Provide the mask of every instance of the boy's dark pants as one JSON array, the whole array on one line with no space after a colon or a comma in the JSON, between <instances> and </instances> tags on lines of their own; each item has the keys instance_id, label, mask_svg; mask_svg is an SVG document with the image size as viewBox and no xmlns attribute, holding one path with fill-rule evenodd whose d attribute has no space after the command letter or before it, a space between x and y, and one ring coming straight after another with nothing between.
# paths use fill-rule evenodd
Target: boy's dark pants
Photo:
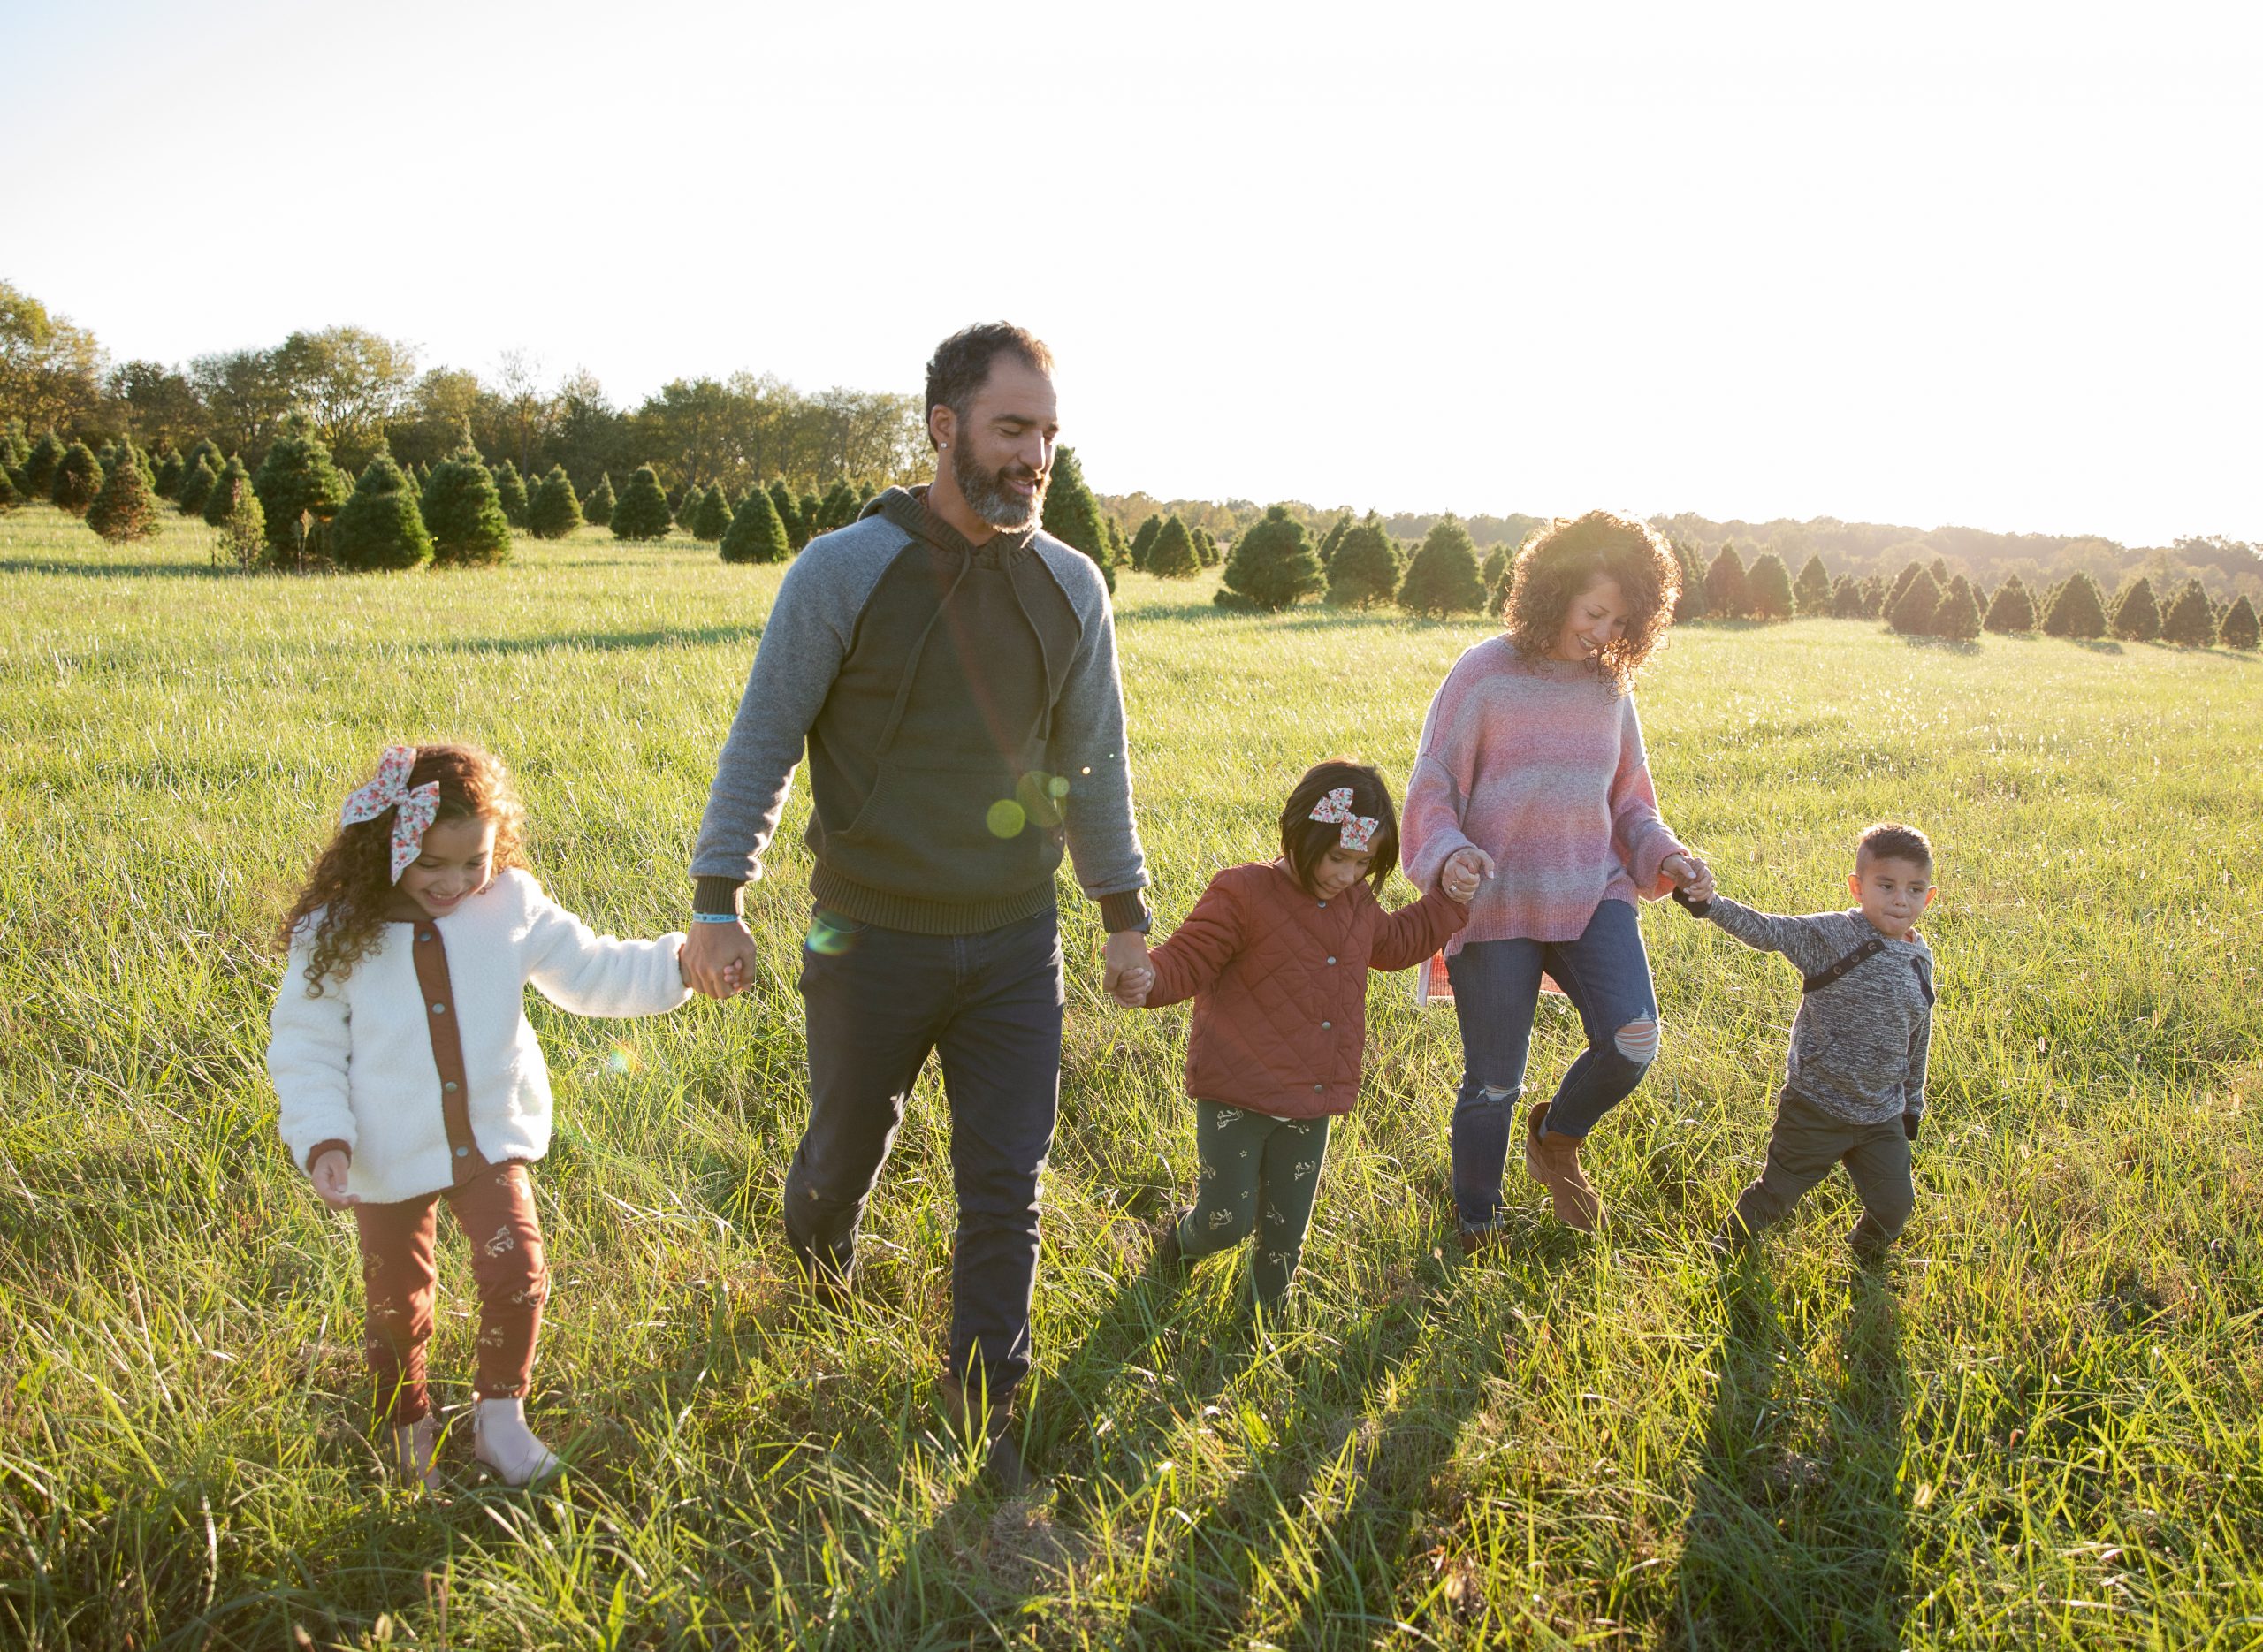
<instances>
[{"instance_id":1,"label":"boy's dark pants","mask_svg":"<svg viewBox=\"0 0 2263 1652\"><path fill-rule=\"evenodd\" d=\"M788 1239L806 1267L847 1276L861 1212L889 1152L915 1081L931 1050L939 1052L951 1120L950 1148L957 1207L949 1373L972 1390L984 1384L994 1405L1026 1375L1031 1361L1031 1306L1039 1247L1039 1182L1057 1115L1063 980L1057 914L1049 911L981 934L931 936L853 923L820 910L804 948L800 987L805 1001L811 1103L809 1123L786 1177L784 1220Z\"/></svg>"},{"instance_id":2,"label":"boy's dark pants","mask_svg":"<svg viewBox=\"0 0 2263 1652\"><path fill-rule=\"evenodd\" d=\"M1865 1211L1848 1237L1855 1251L1873 1255L1893 1243L1910 1218L1914 1205L1910 1144L1900 1118L1877 1124L1849 1124L1787 1089L1779 1099L1763 1174L1743 1191L1737 1202L1733 1224L1750 1237L1779 1219L1838 1162L1845 1165Z\"/></svg>"}]
</instances>

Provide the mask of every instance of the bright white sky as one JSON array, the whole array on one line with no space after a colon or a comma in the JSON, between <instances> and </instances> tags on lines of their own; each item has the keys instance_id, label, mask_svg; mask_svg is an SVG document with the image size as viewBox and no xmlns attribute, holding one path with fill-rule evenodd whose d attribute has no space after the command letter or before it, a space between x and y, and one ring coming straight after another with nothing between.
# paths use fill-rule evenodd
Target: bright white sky
<instances>
[{"instance_id":1,"label":"bright white sky","mask_svg":"<svg viewBox=\"0 0 2263 1652\"><path fill-rule=\"evenodd\" d=\"M2101 533L2135 544L2208 531L2263 538L2263 9L2243 4L115 4L95 9L3 0L11 185L0 273L95 331L113 354L171 360L347 322L417 342L423 361L491 370L503 347L594 371L624 406L673 377L770 369L801 385L916 390L932 344L965 321L1004 316L1034 328L1058 355L1065 430L1102 491L1461 511L1627 509Z\"/></svg>"}]
</instances>

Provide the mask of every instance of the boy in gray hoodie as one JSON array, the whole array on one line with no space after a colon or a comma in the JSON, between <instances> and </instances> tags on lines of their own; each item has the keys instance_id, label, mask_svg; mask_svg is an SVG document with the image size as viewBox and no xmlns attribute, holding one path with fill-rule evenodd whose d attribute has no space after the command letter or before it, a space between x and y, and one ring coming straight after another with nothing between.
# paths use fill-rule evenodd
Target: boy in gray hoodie
<instances>
[{"instance_id":1,"label":"boy in gray hoodie","mask_svg":"<svg viewBox=\"0 0 2263 1652\"><path fill-rule=\"evenodd\" d=\"M1934 895L1932 845L1922 833L1907 826L1880 823L1863 833L1848 884L1857 903L1853 910L1802 916L1767 915L1711 892L1677 892L1676 900L1755 948L1782 953L1802 971L1803 996L1793 1025L1786 1073L1763 1173L1743 1191L1715 1245L1734 1249L1779 1219L1837 1163L1844 1163L1865 1210L1848 1242L1864 1261L1878 1258L1906 1226L1914 1205L1910 1152L1922 1120L1935 990L1932 954L1914 925Z\"/></svg>"}]
</instances>

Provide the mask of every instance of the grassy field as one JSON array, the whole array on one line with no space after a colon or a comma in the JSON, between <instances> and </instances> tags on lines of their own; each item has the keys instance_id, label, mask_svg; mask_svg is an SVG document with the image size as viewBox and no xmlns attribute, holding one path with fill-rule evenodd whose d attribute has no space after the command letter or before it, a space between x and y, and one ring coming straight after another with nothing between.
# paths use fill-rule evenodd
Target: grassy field
<instances>
[{"instance_id":1,"label":"grassy field","mask_svg":"<svg viewBox=\"0 0 2263 1652\"><path fill-rule=\"evenodd\" d=\"M2263 1644L2263 664L2250 657L1992 638L1972 648L1906 643L1855 623L1695 628L1675 638L1641 697L1665 810L1741 899L1794 910L1835 903L1852 834L1887 814L1922 823L1940 846L1940 1014L1917 1217L1901 1260L1871 1277L1844 1260L1845 1187L1827 1186L1749 1267L1725 1269L1703 1243L1760 1155L1796 979L1666 906L1643 915L1667 1031L1658 1066L1591 1144L1615 1225L1599 1244L1556 1228L1527 1183L1512 1245L1472 1267L1448 1243L1445 1128L1459 1060L1451 1016L1414 1012L1403 978L1376 978L1368 1095L1333 1149L1295 1317L1253 1335L1223 1261L1175 1286L1147 1275L1153 1227L1192 1176L1192 1119L1177 1091L1184 1015L1124 1016L1100 1001L1092 910L1073 902L1063 1119L1048 1184L1029 1445L1045 1494L1002 1502L929 1428L953 1221L937 1097L923 1091L872 1212L860 1296L846 1318L805 1316L775 1233L780 1183L805 1107L796 952L807 917L799 794L768 880L749 895L766 956L754 993L651 1022L606 1024L533 1009L557 1076L559 1142L536 1178L557 1280L533 1410L575 1467L552 1494L499 1490L452 1436L443 1496L386 1489L364 1435L353 1247L279 1150L262 1056L278 969L266 938L343 792L388 741L460 735L491 745L522 778L537 874L598 925L653 933L681 921L694 825L776 580L682 539L632 549L590 530L491 572L288 582L212 573L201 526L118 552L43 506L0 527L0 1643L50 1647L346 1646L1916 1646L2244 1647ZM1142 824L1167 928L1220 864L1262 855L1279 796L1308 761L1350 750L1405 775L1429 690L1482 627L1324 614L1225 617L1208 590L1127 576L1118 598ZM433 1372L459 1405L471 1371L468 1270L451 1238ZM1543 1011L1533 1083L1551 1085L1573 1051L1570 1016Z\"/></svg>"}]
</instances>

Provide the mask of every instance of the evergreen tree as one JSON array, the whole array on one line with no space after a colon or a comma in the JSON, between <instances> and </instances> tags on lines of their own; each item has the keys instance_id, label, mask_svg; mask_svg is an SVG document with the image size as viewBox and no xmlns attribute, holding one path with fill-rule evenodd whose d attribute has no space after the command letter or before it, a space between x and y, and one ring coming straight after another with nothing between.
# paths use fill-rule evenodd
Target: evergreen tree
<instances>
[{"instance_id":1,"label":"evergreen tree","mask_svg":"<svg viewBox=\"0 0 2263 1652\"><path fill-rule=\"evenodd\" d=\"M1317 546L1317 552L1324 570L1331 566L1333 558L1353 525L1353 519L1348 511L1338 515Z\"/></svg>"},{"instance_id":2,"label":"evergreen tree","mask_svg":"<svg viewBox=\"0 0 2263 1652\"><path fill-rule=\"evenodd\" d=\"M2107 628L2103 596L2092 575L2085 571L2075 574L2060 587L2047 609L2043 629L2050 636L2085 640L2104 637Z\"/></svg>"},{"instance_id":3,"label":"evergreen tree","mask_svg":"<svg viewBox=\"0 0 2263 1652\"><path fill-rule=\"evenodd\" d=\"M1213 602L1222 606L1272 612L1285 608L1323 587L1325 578L1307 529L1283 506L1269 506L1262 518L1240 535Z\"/></svg>"},{"instance_id":4,"label":"evergreen tree","mask_svg":"<svg viewBox=\"0 0 2263 1652\"><path fill-rule=\"evenodd\" d=\"M860 497L849 481L844 478L836 481L821 502L820 510L826 522L826 532L850 525L857 520L861 506ZM1093 556L1093 552L1080 544L1078 548ZM1056 450L1056 456L1069 450ZM1058 484L1057 470L1054 481Z\"/></svg>"},{"instance_id":5,"label":"evergreen tree","mask_svg":"<svg viewBox=\"0 0 2263 1652\"><path fill-rule=\"evenodd\" d=\"M260 559L266 543L264 516L253 481L239 460L232 458L217 480L207 505L206 520L217 531L215 555L225 554L241 567L250 567Z\"/></svg>"},{"instance_id":6,"label":"evergreen tree","mask_svg":"<svg viewBox=\"0 0 2263 1652\"><path fill-rule=\"evenodd\" d=\"M86 514L87 524L105 540L116 544L148 537L159 530L156 492L145 471L124 453L106 476Z\"/></svg>"},{"instance_id":7,"label":"evergreen tree","mask_svg":"<svg viewBox=\"0 0 2263 1652\"><path fill-rule=\"evenodd\" d=\"M1748 592L1752 615L1764 620L1789 620L1794 609L1794 597L1789 571L1780 557L1772 552L1763 554L1751 566L1748 573Z\"/></svg>"},{"instance_id":8,"label":"evergreen tree","mask_svg":"<svg viewBox=\"0 0 2263 1652\"><path fill-rule=\"evenodd\" d=\"M582 520L582 505L563 467L554 464L540 481L529 501L528 529L537 538L555 540L568 537Z\"/></svg>"},{"instance_id":9,"label":"evergreen tree","mask_svg":"<svg viewBox=\"0 0 2263 1652\"><path fill-rule=\"evenodd\" d=\"M1704 581L1705 611L1711 616L1726 620L1741 618L1749 612L1751 604L1745 566L1732 544L1725 544L1706 571Z\"/></svg>"},{"instance_id":10,"label":"evergreen tree","mask_svg":"<svg viewBox=\"0 0 2263 1652\"><path fill-rule=\"evenodd\" d=\"M2241 651L2254 651L2263 639L2263 628L2254 606L2247 596L2243 594L2236 598L2226 611L2219 625L2219 640L2223 647Z\"/></svg>"},{"instance_id":11,"label":"evergreen tree","mask_svg":"<svg viewBox=\"0 0 2263 1652\"><path fill-rule=\"evenodd\" d=\"M597 486L582 503L583 519L591 525L604 527L610 523L615 502L614 495L608 473L601 472Z\"/></svg>"},{"instance_id":12,"label":"evergreen tree","mask_svg":"<svg viewBox=\"0 0 2263 1652\"><path fill-rule=\"evenodd\" d=\"M1884 600L1886 611L1890 613L1893 606L1916 578L1929 571L1921 564L1914 560L1906 563L1886 592Z\"/></svg>"},{"instance_id":13,"label":"evergreen tree","mask_svg":"<svg viewBox=\"0 0 2263 1652\"><path fill-rule=\"evenodd\" d=\"M1904 636L1923 636L1931 634L1935 612L1940 604L1942 593L1928 570L1919 567L1916 577L1909 581L1887 611L1887 623L1893 631Z\"/></svg>"},{"instance_id":14,"label":"evergreen tree","mask_svg":"<svg viewBox=\"0 0 2263 1652\"><path fill-rule=\"evenodd\" d=\"M617 538L630 541L649 541L665 538L669 531L671 518L667 500L651 466L640 466L621 493L612 512L610 529Z\"/></svg>"},{"instance_id":15,"label":"evergreen tree","mask_svg":"<svg viewBox=\"0 0 2263 1652\"><path fill-rule=\"evenodd\" d=\"M82 517L90 506L103 481L103 473L95 454L82 442L74 440L64 452L59 461L53 468L50 497L54 504L72 514Z\"/></svg>"},{"instance_id":16,"label":"evergreen tree","mask_svg":"<svg viewBox=\"0 0 2263 1652\"><path fill-rule=\"evenodd\" d=\"M53 430L50 429L33 444L21 468L23 472L23 491L32 499L51 499L55 475L67 450Z\"/></svg>"},{"instance_id":17,"label":"evergreen tree","mask_svg":"<svg viewBox=\"0 0 2263 1652\"><path fill-rule=\"evenodd\" d=\"M177 499L186 476L185 462L179 453L168 451L156 464L154 477L156 492L169 500Z\"/></svg>"},{"instance_id":18,"label":"evergreen tree","mask_svg":"<svg viewBox=\"0 0 2263 1652\"><path fill-rule=\"evenodd\" d=\"M2197 581L2189 581L2173 601L2161 623L2161 640L2183 647L2210 647L2216 642L2218 628L2216 617L2204 590Z\"/></svg>"},{"instance_id":19,"label":"evergreen tree","mask_svg":"<svg viewBox=\"0 0 2263 1652\"><path fill-rule=\"evenodd\" d=\"M736 510L720 542L720 555L724 561L737 563L775 563L788 561L793 552L769 493L757 485Z\"/></svg>"},{"instance_id":20,"label":"evergreen tree","mask_svg":"<svg viewBox=\"0 0 2263 1652\"><path fill-rule=\"evenodd\" d=\"M1497 588L1503 587L1512 567L1511 548L1505 544L1496 544L1484 556L1480 567L1480 577L1488 592L1489 606L1492 605L1492 594Z\"/></svg>"},{"instance_id":21,"label":"evergreen tree","mask_svg":"<svg viewBox=\"0 0 2263 1652\"><path fill-rule=\"evenodd\" d=\"M1880 620L1885 613L1887 585L1881 576L1873 575L1866 578L1860 583L1863 598L1862 617L1867 620Z\"/></svg>"},{"instance_id":22,"label":"evergreen tree","mask_svg":"<svg viewBox=\"0 0 2263 1652\"><path fill-rule=\"evenodd\" d=\"M1992 633L2008 635L2031 632L2036 627L2035 605L2030 591L2017 575L2012 575L1996 591L1988 606L1984 624L1986 630Z\"/></svg>"},{"instance_id":23,"label":"evergreen tree","mask_svg":"<svg viewBox=\"0 0 2263 1652\"><path fill-rule=\"evenodd\" d=\"M496 493L508 528L525 530L530 525L530 499L524 480L513 461L507 457L492 472Z\"/></svg>"},{"instance_id":24,"label":"evergreen tree","mask_svg":"<svg viewBox=\"0 0 2263 1652\"><path fill-rule=\"evenodd\" d=\"M446 566L471 566L498 563L509 559L512 548L510 527L500 501L493 474L469 442L434 468L424 491L423 514L432 539L434 563Z\"/></svg>"},{"instance_id":25,"label":"evergreen tree","mask_svg":"<svg viewBox=\"0 0 2263 1652\"><path fill-rule=\"evenodd\" d=\"M781 523L787 534L790 549L796 553L805 546L811 535L808 525L801 515L798 501L781 476L773 480L767 490Z\"/></svg>"},{"instance_id":26,"label":"evergreen tree","mask_svg":"<svg viewBox=\"0 0 2263 1652\"><path fill-rule=\"evenodd\" d=\"M1705 570L1695 547L1684 541L1678 539L1669 541L1681 575L1672 617L1676 622L1704 617L1710 611L1705 579ZM1492 605L1497 612L1505 601L1513 579L1513 555L1498 582L1502 600Z\"/></svg>"},{"instance_id":27,"label":"evergreen tree","mask_svg":"<svg viewBox=\"0 0 2263 1652\"><path fill-rule=\"evenodd\" d=\"M2147 642L2157 640L2161 633L2160 613L2149 580L2142 575L2130 582L2116 601L2113 613L2111 628L2114 636L2127 640Z\"/></svg>"},{"instance_id":28,"label":"evergreen tree","mask_svg":"<svg viewBox=\"0 0 2263 1652\"><path fill-rule=\"evenodd\" d=\"M253 478L264 518L270 552L279 564L295 570L320 550L319 544L309 545L317 523L326 523L344 504L350 486L335 465L329 449L303 416L289 416Z\"/></svg>"},{"instance_id":29,"label":"evergreen tree","mask_svg":"<svg viewBox=\"0 0 2263 1652\"><path fill-rule=\"evenodd\" d=\"M1191 576L1200 571L1200 559L1192 537L1182 520L1175 514L1165 521L1147 555L1147 572L1162 578L1178 578Z\"/></svg>"},{"instance_id":30,"label":"evergreen tree","mask_svg":"<svg viewBox=\"0 0 2263 1652\"><path fill-rule=\"evenodd\" d=\"M210 438L198 439L185 457L184 488L187 483L187 476L201 461L209 468L216 479L225 467L227 455Z\"/></svg>"},{"instance_id":31,"label":"evergreen tree","mask_svg":"<svg viewBox=\"0 0 2263 1652\"><path fill-rule=\"evenodd\" d=\"M1140 524L1131 541L1131 562L1132 567L1142 571L1147 571L1150 553L1163 528L1163 518L1158 514L1151 514Z\"/></svg>"},{"instance_id":32,"label":"evergreen tree","mask_svg":"<svg viewBox=\"0 0 2263 1652\"><path fill-rule=\"evenodd\" d=\"M1834 589L1832 581L1818 552L1811 555L1802 569L1793 589L1797 613L1802 616L1826 614L1830 610Z\"/></svg>"},{"instance_id":33,"label":"evergreen tree","mask_svg":"<svg viewBox=\"0 0 2263 1652\"><path fill-rule=\"evenodd\" d=\"M358 478L353 492L334 518L328 544L332 558L342 569L377 571L414 567L431 560L435 549L413 484L386 449L382 446Z\"/></svg>"},{"instance_id":34,"label":"evergreen tree","mask_svg":"<svg viewBox=\"0 0 2263 1652\"><path fill-rule=\"evenodd\" d=\"M1980 612L1970 584L1960 577L1952 580L1949 590L1939 602L1932 617L1932 634L1948 640L1970 641L1978 638L1982 627Z\"/></svg>"},{"instance_id":35,"label":"evergreen tree","mask_svg":"<svg viewBox=\"0 0 2263 1652\"><path fill-rule=\"evenodd\" d=\"M732 520L730 506L722 485L719 483L702 498L694 514L691 527L694 537L704 543L719 544L725 537Z\"/></svg>"},{"instance_id":36,"label":"evergreen tree","mask_svg":"<svg viewBox=\"0 0 2263 1652\"><path fill-rule=\"evenodd\" d=\"M1432 616L1482 611L1488 598L1474 544L1465 526L1455 516L1446 515L1432 527L1407 564L1398 595L1398 605L1413 613Z\"/></svg>"},{"instance_id":37,"label":"evergreen tree","mask_svg":"<svg viewBox=\"0 0 2263 1652\"><path fill-rule=\"evenodd\" d=\"M226 460L202 510L202 521L217 529L229 518L234 506L231 483L240 477L248 487L250 483L249 474L239 456L231 456Z\"/></svg>"},{"instance_id":38,"label":"evergreen tree","mask_svg":"<svg viewBox=\"0 0 2263 1652\"><path fill-rule=\"evenodd\" d=\"M1115 590L1115 567L1103 511L1086 480L1073 447L1057 447L1042 510L1041 527L1046 532L1086 555L1102 572L1109 590Z\"/></svg>"},{"instance_id":39,"label":"evergreen tree","mask_svg":"<svg viewBox=\"0 0 2263 1652\"><path fill-rule=\"evenodd\" d=\"M1199 561L1204 568L1218 567L1224 559L1218 543L1206 528L1197 527L1192 532Z\"/></svg>"},{"instance_id":40,"label":"evergreen tree","mask_svg":"<svg viewBox=\"0 0 2263 1652\"><path fill-rule=\"evenodd\" d=\"M11 419L0 425L0 473L7 474L11 480L27 463L31 445L22 419Z\"/></svg>"},{"instance_id":41,"label":"evergreen tree","mask_svg":"<svg viewBox=\"0 0 2263 1652\"><path fill-rule=\"evenodd\" d=\"M1402 573L1395 544L1383 527L1379 516L1371 511L1367 518L1339 537L1334 556L1327 562L1327 602L1332 605L1361 608L1393 602Z\"/></svg>"},{"instance_id":42,"label":"evergreen tree","mask_svg":"<svg viewBox=\"0 0 2263 1652\"><path fill-rule=\"evenodd\" d=\"M796 500L796 508L807 538L814 538L826 530L822 521L822 501L814 491L804 491Z\"/></svg>"},{"instance_id":43,"label":"evergreen tree","mask_svg":"<svg viewBox=\"0 0 2263 1652\"><path fill-rule=\"evenodd\" d=\"M1858 619L1863 617L1863 594L1859 582L1850 575L1840 575L1833 584L1828 611L1832 617L1840 619Z\"/></svg>"},{"instance_id":44,"label":"evergreen tree","mask_svg":"<svg viewBox=\"0 0 2263 1652\"><path fill-rule=\"evenodd\" d=\"M1945 591L1952 576L1944 557L1937 555L1927 567L1934 579L1937 589Z\"/></svg>"},{"instance_id":45,"label":"evergreen tree","mask_svg":"<svg viewBox=\"0 0 2263 1652\"><path fill-rule=\"evenodd\" d=\"M1109 546L1109 566L1112 579L1114 570L1129 564L1129 540L1119 520L1111 514L1105 518Z\"/></svg>"},{"instance_id":46,"label":"evergreen tree","mask_svg":"<svg viewBox=\"0 0 2263 1652\"><path fill-rule=\"evenodd\" d=\"M0 465L0 514L11 512L20 507L25 501L24 497L15 485L10 468Z\"/></svg>"},{"instance_id":47,"label":"evergreen tree","mask_svg":"<svg viewBox=\"0 0 2263 1652\"><path fill-rule=\"evenodd\" d=\"M184 515L200 515L217 480L217 473L201 454L188 470L178 494L179 510Z\"/></svg>"}]
</instances>

